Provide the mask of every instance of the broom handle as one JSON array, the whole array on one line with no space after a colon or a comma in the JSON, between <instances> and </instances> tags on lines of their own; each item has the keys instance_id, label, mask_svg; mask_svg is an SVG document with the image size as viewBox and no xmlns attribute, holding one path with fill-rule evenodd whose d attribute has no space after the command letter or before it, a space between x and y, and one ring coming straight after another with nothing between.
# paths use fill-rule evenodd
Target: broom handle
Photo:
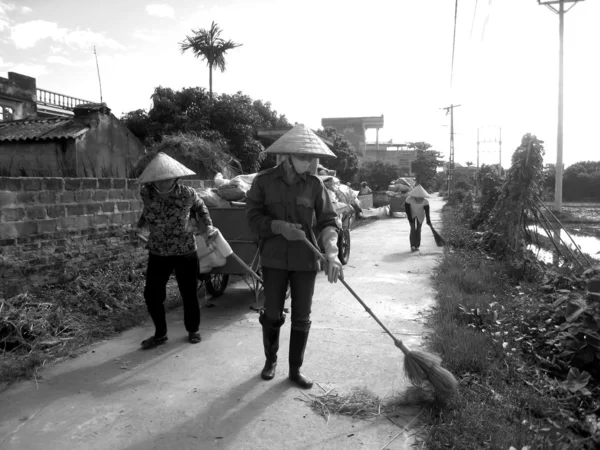
<instances>
[{"instance_id":1,"label":"broom handle","mask_svg":"<svg viewBox=\"0 0 600 450\"><path fill-rule=\"evenodd\" d=\"M403 345L402 341L398 340L379 319L354 291L345 281L341 276L339 279L341 282L347 289L364 308L382 328L396 343L405 353L409 350ZM327 263L327 261L323 254L315 247L313 243L309 241L305 236L304 241L315 254L322 262Z\"/></svg>"},{"instance_id":2,"label":"broom handle","mask_svg":"<svg viewBox=\"0 0 600 450\"><path fill-rule=\"evenodd\" d=\"M244 262L241 258L234 253L232 252L231 256L241 265L242 265L255 280L262 284L263 280ZM141 240L146 243L147 242L147 238L137 233L137 237Z\"/></svg>"}]
</instances>

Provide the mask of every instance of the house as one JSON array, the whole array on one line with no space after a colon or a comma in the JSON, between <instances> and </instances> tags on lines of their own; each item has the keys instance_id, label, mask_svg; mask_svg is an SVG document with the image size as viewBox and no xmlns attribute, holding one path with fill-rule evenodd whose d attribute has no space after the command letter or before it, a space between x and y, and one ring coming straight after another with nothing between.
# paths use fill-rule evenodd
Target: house
<instances>
[{"instance_id":1,"label":"house","mask_svg":"<svg viewBox=\"0 0 600 450\"><path fill-rule=\"evenodd\" d=\"M145 151L142 143L110 111L105 103L80 103L72 108L73 117L60 117L40 118L31 116L17 120L0 121L0 169L3 176L86 177L128 177L130 169Z\"/></svg>"},{"instance_id":2,"label":"house","mask_svg":"<svg viewBox=\"0 0 600 450\"><path fill-rule=\"evenodd\" d=\"M364 158L366 149L366 129L376 129L376 147L379 151L379 129L384 127L384 115L379 116L359 117L326 118L322 118L321 123L323 127L332 127L346 139L350 142L356 151L360 161L362 162Z\"/></svg>"}]
</instances>

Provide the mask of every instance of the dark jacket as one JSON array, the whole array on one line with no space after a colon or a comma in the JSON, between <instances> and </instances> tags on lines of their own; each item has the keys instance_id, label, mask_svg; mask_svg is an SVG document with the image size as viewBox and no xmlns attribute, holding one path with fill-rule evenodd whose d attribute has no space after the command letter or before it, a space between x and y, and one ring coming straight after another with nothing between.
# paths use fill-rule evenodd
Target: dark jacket
<instances>
[{"instance_id":1,"label":"dark jacket","mask_svg":"<svg viewBox=\"0 0 600 450\"><path fill-rule=\"evenodd\" d=\"M287 241L283 236L274 234L271 228L272 220L278 220L301 224L309 240L316 245L316 240L312 231L313 217L317 218L315 230L319 234L325 227L334 227L339 231L336 212L322 182L318 177L308 174L301 175L298 181L290 185L286 179L283 163L276 167L262 172L255 177L246 199L246 212L250 229L260 237L261 264L265 267L296 271L316 271L319 267L316 257L304 241Z\"/></svg>"}]
</instances>

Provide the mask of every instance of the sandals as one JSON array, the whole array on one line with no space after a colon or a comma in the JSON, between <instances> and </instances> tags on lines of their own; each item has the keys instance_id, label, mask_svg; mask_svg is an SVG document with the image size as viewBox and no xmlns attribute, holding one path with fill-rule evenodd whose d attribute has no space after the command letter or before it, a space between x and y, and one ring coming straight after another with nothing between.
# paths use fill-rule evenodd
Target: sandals
<instances>
[{"instance_id":1,"label":"sandals","mask_svg":"<svg viewBox=\"0 0 600 450\"><path fill-rule=\"evenodd\" d=\"M144 349L150 349L156 347L165 343L168 339L169 338L165 335L166 336L160 337L153 336L143 341L142 340L141 347Z\"/></svg>"},{"instance_id":2,"label":"sandals","mask_svg":"<svg viewBox=\"0 0 600 450\"><path fill-rule=\"evenodd\" d=\"M195 332L193 333L189 333L189 342L193 344L197 344L197 343L201 342L201 336L199 332Z\"/></svg>"}]
</instances>

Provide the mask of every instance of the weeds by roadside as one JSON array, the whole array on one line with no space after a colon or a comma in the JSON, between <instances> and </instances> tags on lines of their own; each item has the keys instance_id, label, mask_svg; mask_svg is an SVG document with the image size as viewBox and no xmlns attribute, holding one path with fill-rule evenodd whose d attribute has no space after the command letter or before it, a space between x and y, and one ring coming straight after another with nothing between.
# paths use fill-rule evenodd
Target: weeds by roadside
<instances>
[{"instance_id":1,"label":"weeds by roadside","mask_svg":"<svg viewBox=\"0 0 600 450\"><path fill-rule=\"evenodd\" d=\"M109 337L146 321L148 317L143 297L144 275L144 265L132 264L113 265L78 277L66 285L53 285L34 293L24 293L10 299L0 300L0 385L27 378L35 378L40 367L67 357L75 357L86 345ZM169 283L166 306L171 308L179 304L176 284Z\"/></svg>"},{"instance_id":2,"label":"weeds by roadside","mask_svg":"<svg viewBox=\"0 0 600 450\"><path fill-rule=\"evenodd\" d=\"M460 394L444 409L432 407L423 421L427 435L425 443L427 449L508 449L512 446L517 449L592 449L600 446L600 389L587 372L566 365L560 370L551 367L553 354L572 348L560 348L569 342L565 317L560 315L559 307L551 308L557 298L548 298L547 280L534 280L531 284L511 278L512 268L508 263L495 260L472 245L473 232L465 227L461 218L446 207L444 215L444 236L457 247L447 249L435 276L439 304L430 319L433 330L431 341L432 349L441 353L445 366L460 379ZM563 364L570 361L565 353L558 361ZM554 287L558 299L564 286ZM574 346L582 345L573 331ZM570 283L569 290L576 290L576 283ZM595 320L594 310L586 313ZM591 329L582 332L597 335ZM555 342L547 343L554 336Z\"/></svg>"}]
</instances>

